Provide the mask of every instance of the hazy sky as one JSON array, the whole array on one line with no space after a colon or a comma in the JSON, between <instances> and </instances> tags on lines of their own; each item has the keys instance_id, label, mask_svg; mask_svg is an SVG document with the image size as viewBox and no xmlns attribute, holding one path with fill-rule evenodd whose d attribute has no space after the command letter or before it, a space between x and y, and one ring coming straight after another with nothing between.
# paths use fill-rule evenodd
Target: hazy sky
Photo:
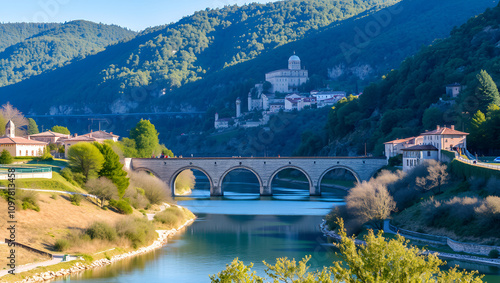
<instances>
[{"instance_id":1,"label":"hazy sky","mask_svg":"<svg viewBox=\"0 0 500 283\"><path fill-rule=\"evenodd\" d=\"M81 19L109 24L116 24L137 31L150 27L174 22L185 16L193 14L195 11L202 10L208 7L212 8L221 7L234 4L242 5L253 2L264 3L273 1L265 0L158 0L0 0L0 22L62 22Z\"/></svg>"}]
</instances>

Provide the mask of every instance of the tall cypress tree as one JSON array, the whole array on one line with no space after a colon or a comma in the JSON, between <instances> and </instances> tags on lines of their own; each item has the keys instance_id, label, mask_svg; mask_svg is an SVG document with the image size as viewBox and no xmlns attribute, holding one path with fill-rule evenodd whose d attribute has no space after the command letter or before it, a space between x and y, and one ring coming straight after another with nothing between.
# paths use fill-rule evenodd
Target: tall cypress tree
<instances>
[{"instance_id":1,"label":"tall cypress tree","mask_svg":"<svg viewBox=\"0 0 500 283\"><path fill-rule=\"evenodd\" d=\"M99 150L104 157L104 161L103 165L101 169L98 173L99 176L103 176L111 180L117 187L119 196L123 198L125 191L129 185L129 178L127 178L127 172L123 170L123 164L120 163L119 156L113 150L110 145L106 144L102 144L95 142L94 144Z\"/></svg>"},{"instance_id":2,"label":"tall cypress tree","mask_svg":"<svg viewBox=\"0 0 500 283\"><path fill-rule=\"evenodd\" d=\"M34 119L30 118L28 118L28 127L27 134L29 135L38 134L39 132L38 126L37 125Z\"/></svg>"},{"instance_id":3,"label":"tall cypress tree","mask_svg":"<svg viewBox=\"0 0 500 283\"><path fill-rule=\"evenodd\" d=\"M500 105L500 95L497 86L489 74L485 70L481 70L479 74L476 76L479 82L479 84L476 90L476 96L479 100L479 111L480 109L484 114L490 104Z\"/></svg>"}]
</instances>

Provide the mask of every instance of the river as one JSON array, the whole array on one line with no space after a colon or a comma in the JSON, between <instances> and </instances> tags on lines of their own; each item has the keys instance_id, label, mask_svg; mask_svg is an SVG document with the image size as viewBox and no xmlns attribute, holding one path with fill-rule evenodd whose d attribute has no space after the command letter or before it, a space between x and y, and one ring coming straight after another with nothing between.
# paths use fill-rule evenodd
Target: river
<instances>
[{"instance_id":1,"label":"river","mask_svg":"<svg viewBox=\"0 0 500 283\"><path fill-rule=\"evenodd\" d=\"M154 282L197 283L210 282L208 274L214 274L224 269L226 264L231 262L235 257L247 263L253 262L258 275L265 275L263 261L274 264L277 257L284 257L300 259L307 255L312 255L309 265L314 269L329 265L337 259L334 248L322 234L318 226L324 217L333 206L343 204L344 191L331 189L323 192L322 197L310 197L307 190L299 185L273 184L274 193L273 197L259 197L257 184L231 182L224 186L225 196L221 198L210 198L207 184L197 179L197 186L190 197L176 197L177 203L192 210L198 217L194 223L170 239L168 244L162 248L150 253L121 261L105 267L88 271L62 279L56 282L78 281L79 283L94 282ZM498 268L482 266L467 265L466 268L478 269L487 275L485 282L500 282L500 272Z\"/></svg>"}]
</instances>

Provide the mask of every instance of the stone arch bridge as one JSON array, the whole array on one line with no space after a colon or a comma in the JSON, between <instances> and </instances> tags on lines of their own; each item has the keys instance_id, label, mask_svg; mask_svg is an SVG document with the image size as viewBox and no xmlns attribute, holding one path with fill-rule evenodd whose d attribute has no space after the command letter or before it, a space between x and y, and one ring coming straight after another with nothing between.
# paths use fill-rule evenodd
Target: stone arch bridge
<instances>
[{"instance_id":1,"label":"stone arch bridge","mask_svg":"<svg viewBox=\"0 0 500 283\"><path fill-rule=\"evenodd\" d=\"M173 196L175 191L175 179L181 172L187 169L194 169L203 172L208 178L210 185L210 192L211 196L222 196L224 193L222 189L222 183L226 175L230 172L237 169L245 169L255 174L260 184L260 194L263 196L272 195L272 189L271 184L274 177L282 170L292 168L300 171L308 178L310 195L316 196L321 195L320 186L322 180L326 173L334 169L341 168L350 171L355 177L358 182L369 180L376 172L376 171L388 163L385 158L357 157L232 157L223 157L217 158L213 158L126 158L124 167L129 170L138 171L146 171L150 172L166 182L172 191Z\"/></svg>"}]
</instances>

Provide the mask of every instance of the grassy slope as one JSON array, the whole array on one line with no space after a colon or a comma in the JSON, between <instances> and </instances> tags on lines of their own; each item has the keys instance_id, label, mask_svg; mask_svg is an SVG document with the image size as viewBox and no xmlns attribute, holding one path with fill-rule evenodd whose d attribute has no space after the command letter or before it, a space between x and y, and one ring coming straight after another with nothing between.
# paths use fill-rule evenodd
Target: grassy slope
<instances>
[{"instance_id":1,"label":"grassy slope","mask_svg":"<svg viewBox=\"0 0 500 283\"><path fill-rule=\"evenodd\" d=\"M499 242L499 238L487 238L462 235L458 235L449 229L432 227L426 225L426 221L421 213L422 203L432 197L438 201L447 200L456 197L475 197L482 198L483 196L478 195L476 192L460 190L459 183L454 183L444 188L444 192L442 194L434 196L430 192L417 203L399 213L395 214L393 217L393 223L400 228L418 232L448 237L458 241L471 242L482 244L488 244L488 245ZM469 229L474 229L473 225L469 225Z\"/></svg>"},{"instance_id":2,"label":"grassy slope","mask_svg":"<svg viewBox=\"0 0 500 283\"><path fill-rule=\"evenodd\" d=\"M16 180L16 187L20 188L24 188L52 190L65 191L74 192L87 193L84 190L70 183L59 174L60 173L52 172L53 176L52 179L39 178L27 179L20 179ZM0 180L0 186L5 187L10 183L6 180Z\"/></svg>"}]
</instances>

